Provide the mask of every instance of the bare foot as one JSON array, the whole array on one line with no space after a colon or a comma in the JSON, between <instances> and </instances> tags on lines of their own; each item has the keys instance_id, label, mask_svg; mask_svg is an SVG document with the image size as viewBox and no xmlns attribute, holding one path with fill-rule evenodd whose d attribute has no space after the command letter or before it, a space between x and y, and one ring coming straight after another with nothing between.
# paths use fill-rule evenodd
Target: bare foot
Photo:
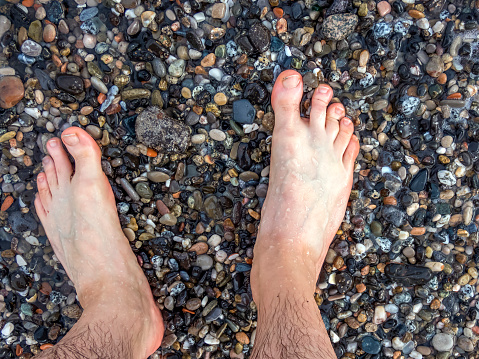
<instances>
[{"instance_id":1,"label":"bare foot","mask_svg":"<svg viewBox=\"0 0 479 359\"><path fill-rule=\"evenodd\" d=\"M37 183L39 192L35 201L36 210L55 253L75 285L80 302L86 312L90 308L105 305L105 310L96 310L105 315L116 314L121 320L124 316L127 323L136 323L134 328L138 336L136 354L143 358L151 354L160 344L163 332L162 319L156 306L147 281L139 266L119 223L113 192L101 168L101 152L95 141L84 131L73 126L62 133L63 142L75 161L75 170L73 175L73 168L59 138L52 138L47 145L50 156L46 156L43 161L44 172L38 174Z\"/></svg>"},{"instance_id":2,"label":"bare foot","mask_svg":"<svg viewBox=\"0 0 479 359\"><path fill-rule=\"evenodd\" d=\"M354 163L359 147L352 122L345 115L345 109L341 103L329 104L333 95L332 89L327 85L320 85L316 90L311 101L310 119L300 118L299 106L303 92L302 76L295 71L289 70L282 73L276 81L272 95L272 105L275 112L275 126L273 135L269 190L263 207L261 223L254 250L254 261L252 273L252 290L256 302L260 307L262 302L285 291L296 292L311 297L327 250L342 220L351 189Z\"/></svg>"}]
</instances>

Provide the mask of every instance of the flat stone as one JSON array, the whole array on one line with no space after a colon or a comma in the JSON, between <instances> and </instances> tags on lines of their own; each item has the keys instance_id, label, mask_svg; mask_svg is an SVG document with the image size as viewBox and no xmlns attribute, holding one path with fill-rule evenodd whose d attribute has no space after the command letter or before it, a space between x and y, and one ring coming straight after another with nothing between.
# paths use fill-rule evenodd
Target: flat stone
<instances>
[{"instance_id":1,"label":"flat stone","mask_svg":"<svg viewBox=\"0 0 479 359\"><path fill-rule=\"evenodd\" d=\"M226 4L222 3L215 3L212 7L212 12L211 14L212 18L217 19L222 19L225 15L227 8Z\"/></svg>"},{"instance_id":2,"label":"flat stone","mask_svg":"<svg viewBox=\"0 0 479 359\"><path fill-rule=\"evenodd\" d=\"M11 21L5 16L4 15L0 15L0 39L2 38L5 33L9 30L11 25Z\"/></svg>"},{"instance_id":3,"label":"flat stone","mask_svg":"<svg viewBox=\"0 0 479 359\"><path fill-rule=\"evenodd\" d=\"M21 50L25 55L35 57L39 56L41 53L42 49L41 45L36 42L32 40L28 40L24 41L21 47Z\"/></svg>"},{"instance_id":4,"label":"flat stone","mask_svg":"<svg viewBox=\"0 0 479 359\"><path fill-rule=\"evenodd\" d=\"M72 75L62 74L58 75L55 82L57 87L62 90L73 95L78 95L84 92L84 85L82 77Z\"/></svg>"},{"instance_id":5,"label":"flat stone","mask_svg":"<svg viewBox=\"0 0 479 359\"><path fill-rule=\"evenodd\" d=\"M257 52L262 52L266 51L269 47L271 43L271 37L270 32L265 26L260 23L256 23L248 30L248 36L251 43Z\"/></svg>"},{"instance_id":6,"label":"flat stone","mask_svg":"<svg viewBox=\"0 0 479 359\"><path fill-rule=\"evenodd\" d=\"M383 17L391 12L391 6L388 1L379 1L381 2L377 3L377 10L380 16Z\"/></svg>"},{"instance_id":7,"label":"flat stone","mask_svg":"<svg viewBox=\"0 0 479 359\"><path fill-rule=\"evenodd\" d=\"M135 126L137 140L147 146L163 153L181 153L185 151L190 142L190 128L182 122L174 120L166 115L159 107L151 106L142 111L137 118Z\"/></svg>"},{"instance_id":8,"label":"flat stone","mask_svg":"<svg viewBox=\"0 0 479 359\"><path fill-rule=\"evenodd\" d=\"M233 118L235 122L242 124L252 124L254 121L256 115L256 111L252 104L247 99L238 100L233 102Z\"/></svg>"},{"instance_id":9,"label":"flat stone","mask_svg":"<svg viewBox=\"0 0 479 359\"><path fill-rule=\"evenodd\" d=\"M452 335L444 333L437 333L433 338L431 342L431 343L434 348L435 349L440 352L446 352L452 349L454 344L454 340Z\"/></svg>"},{"instance_id":10,"label":"flat stone","mask_svg":"<svg viewBox=\"0 0 479 359\"><path fill-rule=\"evenodd\" d=\"M4 76L0 78L0 108L8 109L16 105L24 96L24 87L22 82L20 78L13 76Z\"/></svg>"},{"instance_id":11,"label":"flat stone","mask_svg":"<svg viewBox=\"0 0 479 359\"><path fill-rule=\"evenodd\" d=\"M323 33L326 38L332 40L336 40L336 41L345 39L349 35L353 32L355 28L358 23L358 16L353 14L335 14L327 17L323 24Z\"/></svg>"}]
</instances>

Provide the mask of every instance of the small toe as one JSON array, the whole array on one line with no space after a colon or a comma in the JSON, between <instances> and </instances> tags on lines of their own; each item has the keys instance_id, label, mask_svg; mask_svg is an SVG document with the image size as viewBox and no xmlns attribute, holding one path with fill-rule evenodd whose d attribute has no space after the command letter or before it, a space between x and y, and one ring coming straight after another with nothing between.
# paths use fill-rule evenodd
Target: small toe
<instances>
[{"instance_id":1,"label":"small toe","mask_svg":"<svg viewBox=\"0 0 479 359\"><path fill-rule=\"evenodd\" d=\"M44 222L45 219L47 214L45 209L41 201L39 194L37 193L35 197L34 203L36 212L41 222Z\"/></svg>"},{"instance_id":2,"label":"small toe","mask_svg":"<svg viewBox=\"0 0 479 359\"><path fill-rule=\"evenodd\" d=\"M66 152L63 147L60 138L53 138L47 142L47 147L49 154L53 160L55 167L58 181L59 185L68 181L69 182L73 171L71 163Z\"/></svg>"},{"instance_id":3,"label":"small toe","mask_svg":"<svg viewBox=\"0 0 479 359\"><path fill-rule=\"evenodd\" d=\"M44 209L45 213L48 213L48 209L51 202L52 197L46 174L42 172L38 174L37 179L38 197L42 204L42 208Z\"/></svg>"},{"instance_id":4,"label":"small toe","mask_svg":"<svg viewBox=\"0 0 479 359\"><path fill-rule=\"evenodd\" d=\"M291 70L286 70L279 75L276 81L272 92L271 101L273 109L275 113L275 128L291 127L295 126L300 119L300 104L303 93L303 88L302 77L298 72Z\"/></svg>"},{"instance_id":5,"label":"small toe","mask_svg":"<svg viewBox=\"0 0 479 359\"><path fill-rule=\"evenodd\" d=\"M311 99L310 122L313 127L318 129L323 130L325 126L326 116L326 112L333 95L333 91L329 85L324 84L320 84L316 89Z\"/></svg>"},{"instance_id":6,"label":"small toe","mask_svg":"<svg viewBox=\"0 0 479 359\"><path fill-rule=\"evenodd\" d=\"M85 131L77 127L68 127L62 134L62 140L68 150L73 157L75 162L75 173L82 176L93 177L95 178L102 174L101 161L101 153L100 149L92 137Z\"/></svg>"},{"instance_id":7,"label":"small toe","mask_svg":"<svg viewBox=\"0 0 479 359\"><path fill-rule=\"evenodd\" d=\"M334 103L329 106L326 115L326 131L331 138L335 140L338 134L340 126L340 120L344 117L345 113L344 106L340 103Z\"/></svg>"},{"instance_id":8,"label":"small toe","mask_svg":"<svg viewBox=\"0 0 479 359\"><path fill-rule=\"evenodd\" d=\"M58 181L54 160L48 155L44 157L42 161L44 170L50 191L54 189L58 186Z\"/></svg>"},{"instance_id":9,"label":"small toe","mask_svg":"<svg viewBox=\"0 0 479 359\"><path fill-rule=\"evenodd\" d=\"M339 156L342 157L351 139L351 137L354 131L354 127L352 122L349 118L345 117L339 122L339 131L336 138L334 142L334 146Z\"/></svg>"},{"instance_id":10,"label":"small toe","mask_svg":"<svg viewBox=\"0 0 479 359\"><path fill-rule=\"evenodd\" d=\"M357 156L358 156L359 150L359 143L358 138L354 135L352 135L348 145L344 153L343 158L343 163L345 167L349 170L353 170L354 163Z\"/></svg>"}]
</instances>

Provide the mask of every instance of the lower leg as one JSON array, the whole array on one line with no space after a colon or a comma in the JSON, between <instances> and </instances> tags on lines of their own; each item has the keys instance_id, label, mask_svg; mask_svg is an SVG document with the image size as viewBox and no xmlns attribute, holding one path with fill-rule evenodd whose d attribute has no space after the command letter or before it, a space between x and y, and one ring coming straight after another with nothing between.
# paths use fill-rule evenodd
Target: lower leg
<instances>
[{"instance_id":1,"label":"lower leg","mask_svg":"<svg viewBox=\"0 0 479 359\"><path fill-rule=\"evenodd\" d=\"M255 246L251 281L253 296L258 308L258 325L251 359L283 359L296 358L301 359L336 358L317 305L313 298L317 280L328 248L341 222L352 185L354 161L360 148L357 139L353 134L353 124L345 115L344 107L338 103L329 105L333 94L332 89L325 84L317 88L311 100L310 120L301 118L299 108L303 90L301 75L288 69L278 77L272 95L272 104L276 114L271 153L270 178L268 193L261 212L261 223Z\"/></svg>"}]
</instances>

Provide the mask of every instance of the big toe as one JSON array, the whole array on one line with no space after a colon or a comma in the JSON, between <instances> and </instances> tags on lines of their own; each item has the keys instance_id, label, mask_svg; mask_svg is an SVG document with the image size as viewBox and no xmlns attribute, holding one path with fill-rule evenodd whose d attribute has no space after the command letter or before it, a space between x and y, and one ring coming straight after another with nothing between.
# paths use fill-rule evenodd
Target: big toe
<instances>
[{"instance_id":1,"label":"big toe","mask_svg":"<svg viewBox=\"0 0 479 359\"><path fill-rule=\"evenodd\" d=\"M69 181L71 177L72 173L72 166L70 161L66 152L63 148L61 141L57 138L53 138L47 142L47 146L48 152L52 159L53 159L56 172L56 176L58 181L58 185L60 186L64 183Z\"/></svg>"},{"instance_id":2,"label":"big toe","mask_svg":"<svg viewBox=\"0 0 479 359\"><path fill-rule=\"evenodd\" d=\"M102 173L101 164L101 152L98 146L92 137L85 131L77 127L70 127L63 132L61 138L67 149L73 157L75 162L75 173L90 177L96 177Z\"/></svg>"},{"instance_id":3,"label":"big toe","mask_svg":"<svg viewBox=\"0 0 479 359\"><path fill-rule=\"evenodd\" d=\"M272 92L271 101L275 115L276 123L282 126L294 125L294 123L300 119L300 104L303 93L303 87L302 76L297 72L293 70L286 70L279 75L276 81Z\"/></svg>"}]
</instances>

